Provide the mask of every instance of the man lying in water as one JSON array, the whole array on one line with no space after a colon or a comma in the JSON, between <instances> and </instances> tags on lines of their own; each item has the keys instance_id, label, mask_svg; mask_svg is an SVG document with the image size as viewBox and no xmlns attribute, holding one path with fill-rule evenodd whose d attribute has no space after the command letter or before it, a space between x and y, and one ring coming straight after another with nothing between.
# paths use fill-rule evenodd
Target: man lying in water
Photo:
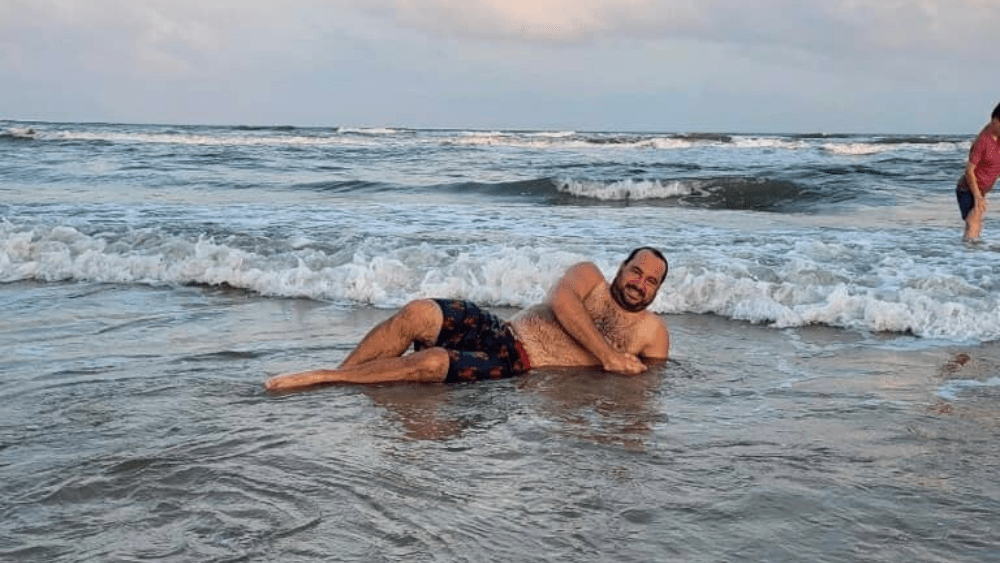
<instances>
[{"instance_id":1,"label":"man lying in water","mask_svg":"<svg viewBox=\"0 0 1000 563\"><path fill-rule=\"evenodd\" d=\"M644 247L634 250L621 265L610 286L596 265L588 261L571 266L554 286L544 302L517 313L508 323L468 301L423 299L410 302L391 317L374 327L339 367L276 376L264 383L268 391L281 391L328 383L379 383L400 381L450 382L511 377L538 367L601 366L606 371L637 375L648 369L644 361L665 361L669 354L669 331L659 316L647 311L668 272L667 259L655 248ZM412 343L416 352L405 355Z\"/></svg>"}]
</instances>

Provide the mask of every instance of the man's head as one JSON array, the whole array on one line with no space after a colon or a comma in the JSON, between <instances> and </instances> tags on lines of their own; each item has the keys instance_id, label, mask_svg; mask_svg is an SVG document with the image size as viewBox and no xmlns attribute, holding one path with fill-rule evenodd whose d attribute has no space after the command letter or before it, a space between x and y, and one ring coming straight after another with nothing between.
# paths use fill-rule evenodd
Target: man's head
<instances>
[{"instance_id":1,"label":"man's head","mask_svg":"<svg viewBox=\"0 0 1000 563\"><path fill-rule=\"evenodd\" d=\"M991 114L991 118L996 120L1000 120L1000 104L998 104Z\"/></svg>"},{"instance_id":2,"label":"man's head","mask_svg":"<svg viewBox=\"0 0 1000 563\"><path fill-rule=\"evenodd\" d=\"M647 308L655 298L658 291L667 274L668 264L666 259L661 252L654 248L648 247L641 247L632 251L620 267L610 287L611 294L617 304L627 311L638 312Z\"/></svg>"},{"instance_id":3,"label":"man's head","mask_svg":"<svg viewBox=\"0 0 1000 563\"><path fill-rule=\"evenodd\" d=\"M991 120L989 125L991 128L994 135L1000 135L1000 104L998 104L991 114Z\"/></svg>"}]
</instances>

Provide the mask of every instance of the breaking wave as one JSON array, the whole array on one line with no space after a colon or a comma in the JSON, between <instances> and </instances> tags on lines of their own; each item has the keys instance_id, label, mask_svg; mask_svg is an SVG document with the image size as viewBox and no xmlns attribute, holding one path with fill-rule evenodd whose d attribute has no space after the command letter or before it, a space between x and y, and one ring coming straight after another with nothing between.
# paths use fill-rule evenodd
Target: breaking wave
<instances>
[{"instance_id":1,"label":"breaking wave","mask_svg":"<svg viewBox=\"0 0 1000 563\"><path fill-rule=\"evenodd\" d=\"M395 237L352 239L322 243L302 237L287 240L175 234L156 228L88 234L72 226L18 227L8 221L0 225L0 282L79 282L165 286L198 285L246 290L266 296L352 302L394 308L413 298L445 295L471 299L495 306L521 307L537 302L567 265L592 257L499 243L463 242L455 249L416 241L402 243ZM971 283L951 265L928 264L899 269L902 254L874 251L864 240L798 243L794 237L763 247L759 245L718 248L705 247L701 258L672 264L668 284L651 307L660 314L705 313L782 328L819 324L871 332L895 332L935 338L994 340L1000 338L999 287L989 287L989 278ZM595 260L605 273L612 276L620 256L597 256ZM851 271L862 265L865 272Z\"/></svg>"}]
</instances>

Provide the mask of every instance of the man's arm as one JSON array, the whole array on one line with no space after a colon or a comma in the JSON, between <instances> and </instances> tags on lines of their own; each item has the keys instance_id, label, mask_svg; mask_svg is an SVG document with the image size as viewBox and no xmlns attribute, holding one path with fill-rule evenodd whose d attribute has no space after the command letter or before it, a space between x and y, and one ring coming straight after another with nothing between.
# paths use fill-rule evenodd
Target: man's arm
<instances>
[{"instance_id":1,"label":"man's arm","mask_svg":"<svg viewBox=\"0 0 1000 563\"><path fill-rule=\"evenodd\" d=\"M971 159L971 157L967 164L965 173L967 184L973 196L977 214L986 212L986 202L981 192L975 175L976 165Z\"/></svg>"},{"instance_id":2,"label":"man's arm","mask_svg":"<svg viewBox=\"0 0 1000 563\"><path fill-rule=\"evenodd\" d=\"M634 355L619 351L613 348L599 331L583 304L587 296L605 281L603 275L594 263L584 262L570 267L550 292L549 301L556 319L565 331L601 362L605 370L609 371L634 374L646 371L647 366Z\"/></svg>"}]
</instances>

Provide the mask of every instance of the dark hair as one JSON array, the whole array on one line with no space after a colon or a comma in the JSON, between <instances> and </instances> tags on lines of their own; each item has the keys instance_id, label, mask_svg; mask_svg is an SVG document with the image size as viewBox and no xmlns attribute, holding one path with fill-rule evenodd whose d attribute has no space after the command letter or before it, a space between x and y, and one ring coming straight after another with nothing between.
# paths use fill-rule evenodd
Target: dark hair
<instances>
[{"instance_id":1,"label":"dark hair","mask_svg":"<svg viewBox=\"0 0 1000 563\"><path fill-rule=\"evenodd\" d=\"M1000 120L1000 104L998 104L991 114L991 118Z\"/></svg>"},{"instance_id":2,"label":"dark hair","mask_svg":"<svg viewBox=\"0 0 1000 563\"><path fill-rule=\"evenodd\" d=\"M669 269L669 264L662 252L653 247L645 246L634 249L622 263L623 265L629 263L640 251L648 251L664 263L665 267L665 271L663 277L660 281L661 283L666 276Z\"/></svg>"}]
</instances>

